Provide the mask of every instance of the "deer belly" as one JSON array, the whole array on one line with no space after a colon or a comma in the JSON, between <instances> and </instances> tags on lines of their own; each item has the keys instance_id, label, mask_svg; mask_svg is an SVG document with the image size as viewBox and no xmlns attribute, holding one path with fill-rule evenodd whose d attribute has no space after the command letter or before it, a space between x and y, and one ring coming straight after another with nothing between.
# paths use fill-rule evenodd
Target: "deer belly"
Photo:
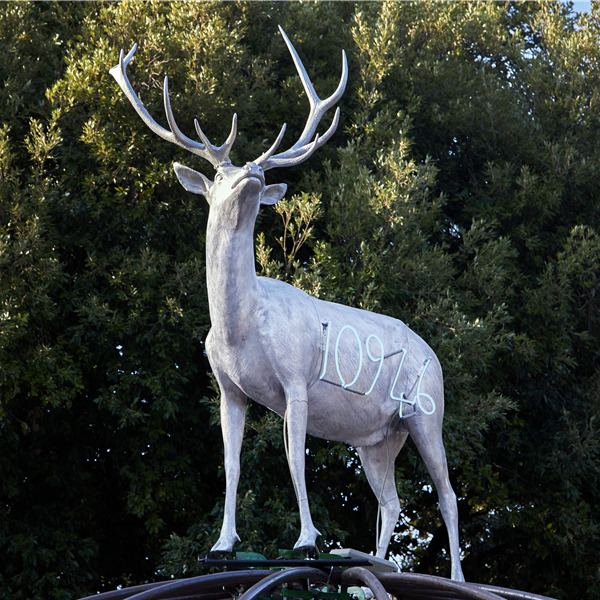
<instances>
[{"instance_id":1,"label":"deer belly","mask_svg":"<svg viewBox=\"0 0 600 600\"><path fill-rule=\"evenodd\" d=\"M309 409L307 433L327 440L344 442L357 447L373 445L382 440L386 435L394 417L398 415L398 402L388 397L383 397L379 394L367 396L357 394L346 390L333 387L319 380L309 391Z\"/></svg>"}]
</instances>

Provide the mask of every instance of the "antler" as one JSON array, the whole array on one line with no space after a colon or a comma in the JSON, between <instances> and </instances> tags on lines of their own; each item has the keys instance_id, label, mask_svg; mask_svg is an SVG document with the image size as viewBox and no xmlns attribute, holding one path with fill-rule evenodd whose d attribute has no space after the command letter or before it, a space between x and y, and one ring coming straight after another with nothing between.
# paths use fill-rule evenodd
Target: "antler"
<instances>
[{"instance_id":1,"label":"antler","mask_svg":"<svg viewBox=\"0 0 600 600\"><path fill-rule=\"evenodd\" d=\"M168 89L168 78L165 77L163 90L165 111L170 130L165 129L152 118L135 92L126 74L126 69L137 49L137 42L125 57L122 49L120 53L119 64L110 69L110 73L115 79L136 111L149 128L160 137L185 149L192 153L208 160L215 168L224 163L230 162L229 154L237 133L237 114L233 115L231 131L225 143L219 147L212 145L201 129L196 118L194 122L196 130L203 143L192 140L183 134L177 126L171 107Z\"/></svg>"},{"instance_id":2,"label":"antler","mask_svg":"<svg viewBox=\"0 0 600 600\"><path fill-rule=\"evenodd\" d=\"M336 90L329 98L322 100L318 97L307 73L298 55L283 29L279 26L280 31L286 43L294 61L310 103L310 110L307 122L304 129L297 142L289 149L278 154L274 155L284 135L286 124L284 124L275 142L270 149L253 162L262 167L265 171L272 168L292 166L300 163L307 159L315 150L325 144L334 132L338 124L340 111L339 106L336 110L333 121L324 135L314 134L323 114L341 98L347 82L348 70L346 55L342 49L342 74L340 82Z\"/></svg>"}]
</instances>

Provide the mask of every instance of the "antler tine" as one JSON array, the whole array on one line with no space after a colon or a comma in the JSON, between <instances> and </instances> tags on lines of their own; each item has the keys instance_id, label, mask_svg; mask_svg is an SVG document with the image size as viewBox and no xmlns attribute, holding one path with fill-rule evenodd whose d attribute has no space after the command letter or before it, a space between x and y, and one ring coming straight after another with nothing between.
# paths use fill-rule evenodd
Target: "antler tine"
<instances>
[{"instance_id":1,"label":"antler tine","mask_svg":"<svg viewBox=\"0 0 600 600\"><path fill-rule=\"evenodd\" d=\"M229 157L229 153L237 135L237 114L234 113L232 120L232 125L230 133L227 139L223 145L219 147L212 145L202 130L196 118L194 123L197 134L204 143L206 147L210 149L211 154L215 157L216 162L212 164L216 167L222 164L230 162Z\"/></svg>"},{"instance_id":2,"label":"antler tine","mask_svg":"<svg viewBox=\"0 0 600 600\"><path fill-rule=\"evenodd\" d=\"M228 156L234 141L237 130L236 121L236 115L234 115L231 132L225 143L219 147L214 147L202 133L203 144L195 141L184 135L177 125L171 107L168 88L168 78L165 77L163 92L165 111L170 130L165 129L154 120L144 106L130 82L126 73L126 68L133 58L137 48L137 42L125 57L122 49L120 53L119 64L111 68L109 72L115 79L138 114L146 125L156 134L163 139L179 146L194 154L206 159L215 167L229 161Z\"/></svg>"},{"instance_id":3,"label":"antler tine","mask_svg":"<svg viewBox=\"0 0 600 600\"><path fill-rule=\"evenodd\" d=\"M298 140L292 147L285 151L276 155L272 155L279 144L280 139L265 153L254 162L261 165L264 170L271 168L296 165L305 160L318 148L325 144L334 132L339 122L339 107L336 111L332 123L324 135L318 136L311 142L322 117L328 109L338 102L344 92L347 81L348 74L347 57L342 49L342 75L337 88L331 96L323 101L318 97L307 73L295 49L283 29L279 26L280 31L289 50L302 82L310 104L310 111L305 127Z\"/></svg>"},{"instance_id":4,"label":"antler tine","mask_svg":"<svg viewBox=\"0 0 600 600\"><path fill-rule=\"evenodd\" d=\"M274 153L280 144L283 138L286 128L287 124L285 122L282 127L278 136L275 141L269 149L254 162L257 164L263 162L271 157Z\"/></svg>"}]
</instances>

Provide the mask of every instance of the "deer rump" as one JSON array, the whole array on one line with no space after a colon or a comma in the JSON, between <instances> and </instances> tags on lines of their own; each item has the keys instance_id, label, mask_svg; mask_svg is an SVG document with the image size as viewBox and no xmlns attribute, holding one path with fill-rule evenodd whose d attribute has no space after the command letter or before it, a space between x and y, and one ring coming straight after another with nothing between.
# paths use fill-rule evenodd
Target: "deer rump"
<instances>
[{"instance_id":1,"label":"deer rump","mask_svg":"<svg viewBox=\"0 0 600 600\"><path fill-rule=\"evenodd\" d=\"M443 379L441 367L431 348L402 321L356 308L317 299L282 281L259 277L260 303L245 328L232 337L212 328L206 340L207 354L212 367L220 379L226 378L249 398L285 418L287 401L285 390L295 385L306 390L308 398L307 434L324 439L344 442L356 447L375 445L385 438L391 428L410 431L409 421L425 419L438 421L441 430L443 415ZM428 398L419 403L417 393ZM427 378L422 378L427 361Z\"/></svg>"}]
</instances>

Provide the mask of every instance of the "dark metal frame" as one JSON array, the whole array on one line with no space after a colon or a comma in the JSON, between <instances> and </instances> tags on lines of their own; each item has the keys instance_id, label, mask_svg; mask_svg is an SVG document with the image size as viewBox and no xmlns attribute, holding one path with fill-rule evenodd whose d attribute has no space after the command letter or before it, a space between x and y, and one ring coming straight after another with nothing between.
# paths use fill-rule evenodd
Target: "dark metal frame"
<instances>
[{"instance_id":1,"label":"dark metal frame","mask_svg":"<svg viewBox=\"0 0 600 600\"><path fill-rule=\"evenodd\" d=\"M281 570L253 570L229 571L190 578L142 585L90 596L81 600L230 600L255 600L271 596L285 584L300 584L309 590L312 584L328 585L335 589L357 586L368 587L372 592L375 600L389 600L390 596L400 600L553 600L544 596L482 584L458 582L441 577L408 573L374 573L360 566L345 568L338 566L307 566L288 567ZM304 561L310 563L317 561Z\"/></svg>"}]
</instances>

